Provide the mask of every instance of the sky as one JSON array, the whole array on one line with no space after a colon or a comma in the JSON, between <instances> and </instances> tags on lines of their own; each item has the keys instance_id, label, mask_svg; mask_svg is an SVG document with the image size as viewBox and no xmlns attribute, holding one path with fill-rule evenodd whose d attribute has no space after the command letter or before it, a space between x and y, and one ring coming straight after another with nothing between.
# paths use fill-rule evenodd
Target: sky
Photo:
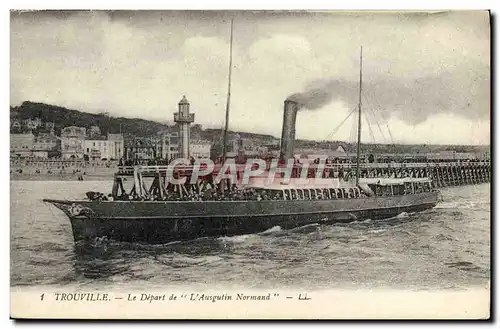
<instances>
[{"instance_id":1,"label":"sky","mask_svg":"<svg viewBox=\"0 0 500 329\"><path fill-rule=\"evenodd\" d=\"M10 103L15 106L27 101L42 102L93 113L108 112L113 116L135 117L164 122L171 121L182 96L186 94L196 121L206 127L222 128L224 123L228 83L230 27L233 18L233 64L229 129L268 134L280 137L284 100L293 95L306 95L315 106L306 106L298 113L296 137L302 139L353 141L356 117L352 115L340 128L336 128L358 104L360 79L360 47L363 47L362 76L363 142L438 144L490 144L490 30L488 13L483 11L421 12L202 11L39 11L35 12L11 12L10 53Z\"/></svg>"}]
</instances>

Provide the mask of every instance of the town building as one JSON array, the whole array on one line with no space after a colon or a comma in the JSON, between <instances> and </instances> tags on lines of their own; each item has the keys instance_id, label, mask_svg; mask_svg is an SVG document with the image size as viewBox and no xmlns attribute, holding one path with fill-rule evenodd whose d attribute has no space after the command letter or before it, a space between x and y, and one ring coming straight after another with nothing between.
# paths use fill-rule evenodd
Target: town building
<instances>
[{"instance_id":1,"label":"town building","mask_svg":"<svg viewBox=\"0 0 500 329\"><path fill-rule=\"evenodd\" d=\"M192 140L190 143L190 156L195 159L204 158L210 158L211 144L211 142L206 140Z\"/></svg>"},{"instance_id":2,"label":"town building","mask_svg":"<svg viewBox=\"0 0 500 329\"><path fill-rule=\"evenodd\" d=\"M174 131L172 132L163 132L160 136L160 140L161 142L157 145L161 146L159 153L163 159L170 161L179 157L179 136L178 132Z\"/></svg>"},{"instance_id":3,"label":"town building","mask_svg":"<svg viewBox=\"0 0 500 329\"><path fill-rule=\"evenodd\" d=\"M81 159L84 157L86 132L86 128L82 127L70 126L62 129L61 134L61 155L62 159Z\"/></svg>"},{"instance_id":4,"label":"town building","mask_svg":"<svg viewBox=\"0 0 500 329\"><path fill-rule=\"evenodd\" d=\"M39 133L35 138L34 149L45 150L52 150L56 148L58 144L58 138L55 136L49 133Z\"/></svg>"},{"instance_id":5,"label":"town building","mask_svg":"<svg viewBox=\"0 0 500 329\"><path fill-rule=\"evenodd\" d=\"M123 134L110 134L112 133L108 134L108 140L110 144L110 147L113 151L110 158L116 160L123 158L124 154L124 139Z\"/></svg>"},{"instance_id":6,"label":"town building","mask_svg":"<svg viewBox=\"0 0 500 329\"><path fill-rule=\"evenodd\" d=\"M95 135L92 139L86 139L84 142L84 154L88 156L90 160L101 160L105 159L108 160L110 156L110 147L108 141L100 135L98 139Z\"/></svg>"},{"instance_id":7,"label":"town building","mask_svg":"<svg viewBox=\"0 0 500 329\"><path fill-rule=\"evenodd\" d=\"M84 145L84 153L88 156L90 160L118 160L123 157L124 145L123 134L108 134L107 138L103 136L95 136L92 138L86 138Z\"/></svg>"},{"instance_id":8,"label":"town building","mask_svg":"<svg viewBox=\"0 0 500 329\"><path fill-rule=\"evenodd\" d=\"M32 151L32 156L36 158L48 158L51 156L60 155L60 140L55 136L51 133L39 133L35 138L35 140Z\"/></svg>"},{"instance_id":9,"label":"town building","mask_svg":"<svg viewBox=\"0 0 500 329\"><path fill-rule=\"evenodd\" d=\"M131 136L126 138L124 142L124 160L152 160L157 159L157 149L158 139L151 137L141 137Z\"/></svg>"},{"instance_id":10,"label":"town building","mask_svg":"<svg viewBox=\"0 0 500 329\"><path fill-rule=\"evenodd\" d=\"M31 133L27 133L25 134L22 133L18 134L10 134L10 148L11 156L18 157L22 158L31 156L31 153L34 146L35 140L35 136Z\"/></svg>"}]
</instances>

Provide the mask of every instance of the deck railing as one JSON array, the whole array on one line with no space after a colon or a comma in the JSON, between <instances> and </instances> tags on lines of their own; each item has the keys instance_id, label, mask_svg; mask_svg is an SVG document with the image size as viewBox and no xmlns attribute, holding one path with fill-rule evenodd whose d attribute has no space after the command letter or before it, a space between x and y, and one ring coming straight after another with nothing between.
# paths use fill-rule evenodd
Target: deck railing
<instances>
[{"instance_id":1,"label":"deck railing","mask_svg":"<svg viewBox=\"0 0 500 329\"><path fill-rule=\"evenodd\" d=\"M360 169L375 169L379 168L382 169L391 168L395 169L408 168L442 168L462 166L463 167L469 167L490 165L490 161L479 161L475 162L453 162L431 163L366 163L360 164ZM150 174L180 171L191 171L194 167L190 165L183 165L179 164L174 166L164 165L147 165L125 166L118 166L118 174L127 175L132 175L136 169L143 174ZM336 170L355 169L356 164L348 163L336 163L334 164L327 164L322 168ZM244 164L237 164L236 167L238 171L243 171L246 165ZM308 168L313 169L317 168L318 164L310 164ZM215 169L216 173L221 167L221 164L216 164ZM301 167L299 164L297 168Z\"/></svg>"}]
</instances>

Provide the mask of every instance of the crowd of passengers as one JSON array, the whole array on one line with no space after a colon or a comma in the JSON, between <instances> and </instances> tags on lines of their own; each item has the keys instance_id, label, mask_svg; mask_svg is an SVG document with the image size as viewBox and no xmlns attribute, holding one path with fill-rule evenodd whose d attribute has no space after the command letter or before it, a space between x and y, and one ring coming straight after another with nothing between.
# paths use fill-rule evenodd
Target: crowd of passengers
<instances>
[{"instance_id":1,"label":"crowd of passengers","mask_svg":"<svg viewBox=\"0 0 500 329\"><path fill-rule=\"evenodd\" d=\"M154 194L143 196L133 195L124 193L116 198L116 200L127 201L246 201L277 200L312 200L335 199L363 198L368 196L365 192L357 188L303 189L292 189L274 190L254 189L252 188L240 189L234 185L229 189L221 190L213 188L200 192L194 188L186 190L182 192L176 191L170 191L162 195ZM370 187L376 196L383 196L416 194L431 191L432 187L429 183L422 183L416 182L412 187L411 183L407 183L399 185L387 185L383 186L377 185L371 185ZM90 191L86 193L88 200L99 201L110 201L115 200L111 194L105 195L103 193Z\"/></svg>"},{"instance_id":2,"label":"crowd of passengers","mask_svg":"<svg viewBox=\"0 0 500 329\"><path fill-rule=\"evenodd\" d=\"M240 189L233 185L231 189L220 190L214 188L199 192L194 189L186 190L181 193L178 191L171 191L162 195L154 194L147 196L141 196L124 193L116 198L116 200L127 201L250 201L273 200L313 200L336 199L367 197L364 193L356 188L320 189L295 189L273 190L256 189L250 188ZM87 199L97 201L110 201L115 200L110 193L107 197L103 193L95 192L87 192Z\"/></svg>"}]
</instances>

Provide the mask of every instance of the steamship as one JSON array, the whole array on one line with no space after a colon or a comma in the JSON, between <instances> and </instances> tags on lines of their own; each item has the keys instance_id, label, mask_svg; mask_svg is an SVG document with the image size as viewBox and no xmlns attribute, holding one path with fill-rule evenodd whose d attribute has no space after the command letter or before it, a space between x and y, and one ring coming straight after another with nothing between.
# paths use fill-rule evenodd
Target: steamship
<instances>
[{"instance_id":1,"label":"steamship","mask_svg":"<svg viewBox=\"0 0 500 329\"><path fill-rule=\"evenodd\" d=\"M291 178L277 172L271 184L267 179L269 172L253 177L243 184L239 180L231 182L224 180L213 187L223 193L233 186L242 191L253 191L245 199L171 200L168 195L189 193L188 189L202 189L208 184L204 177L192 184L172 184L166 178L172 168L167 166L146 166L120 167L114 178L112 193L113 200L63 200L43 199L65 213L70 220L75 241L106 237L113 240L159 244L202 237L229 236L261 232L277 226L287 229L313 224L327 224L369 219L384 219L394 217L404 212L409 213L422 211L432 208L438 203L439 192L433 188L429 178L360 178L360 172L366 164L359 163L361 120L361 72L360 68L360 87L357 161L355 177L343 177L339 175L343 167L352 165L338 164L325 165L313 180L304 179L302 173L305 166L300 163L294 163ZM284 103L280 156L282 162L293 158L296 120L301 104L288 98ZM189 113L187 103L184 98L179 104L179 111L175 116L181 121L192 122L193 114ZM189 176L193 166L176 166L174 174ZM230 91L226 109L226 134ZM314 165L310 165L308 170L315 169ZM229 87L231 75L229 69ZM238 167L238 173L244 168Z\"/></svg>"},{"instance_id":2,"label":"steamship","mask_svg":"<svg viewBox=\"0 0 500 329\"><path fill-rule=\"evenodd\" d=\"M168 193L189 193L185 184L174 185L166 181L169 166L146 166L120 167L115 175L112 193L113 201L99 200L58 200L44 199L64 212L70 220L75 241L106 237L112 240L160 244L168 242L214 236L228 236L261 232L276 226L287 229L313 224L348 222L359 220L391 218L405 212L409 213L423 211L433 207L437 204L439 191L433 189L430 178L357 178L357 183L351 178L339 177L339 171L350 164L337 164L325 165L321 177L310 180L299 177L303 165L298 163L293 166L292 176L288 179L278 172L270 185L267 181L269 172L253 177L243 186L240 181L227 183L226 186L236 185L239 189L256 191L260 195L272 195L272 199L181 201L168 201ZM284 159L293 153L294 127L299 104L285 100L281 150L281 155ZM191 166L175 166L176 170L189 177ZM199 189L205 183L202 176L197 183L191 185ZM244 165L236 167L239 173L244 169ZM314 165L309 165L309 171L314 171ZM224 185L222 180L217 189Z\"/></svg>"}]
</instances>

